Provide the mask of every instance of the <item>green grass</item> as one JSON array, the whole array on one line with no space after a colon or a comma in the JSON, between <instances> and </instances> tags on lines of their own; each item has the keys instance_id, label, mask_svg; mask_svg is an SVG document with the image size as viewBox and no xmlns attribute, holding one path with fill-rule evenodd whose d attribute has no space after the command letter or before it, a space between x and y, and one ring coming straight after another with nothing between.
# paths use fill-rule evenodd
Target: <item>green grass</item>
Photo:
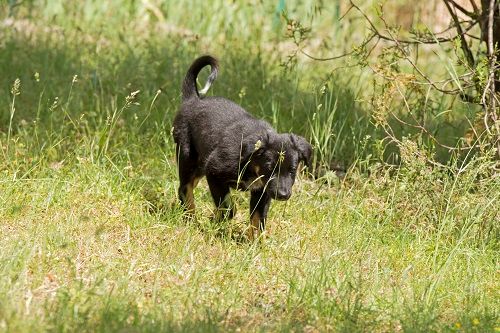
<instances>
[{"instance_id":1,"label":"green grass","mask_svg":"<svg viewBox=\"0 0 500 333\"><path fill-rule=\"evenodd\" d=\"M458 332L499 332L498 256L500 179L490 175L492 160L483 154L452 160L445 168L432 168L420 162L409 145L399 169L380 163L384 156L383 135L371 122L369 110L360 107L365 74L346 71L330 79L322 73L323 66L305 62L286 72L280 65L283 53L268 46L280 42L280 26L275 27L275 4L226 5L221 1L159 6L166 20L143 12L141 2L82 2L81 7L67 8L58 1L29 1L14 10L17 29L0 27L0 276L0 331L16 332L37 331L151 331L211 331ZM213 206L204 180L196 190L197 222L185 222L176 197L177 181L171 123L180 101L180 82L192 59L206 51L221 57L221 73L210 93L229 97L282 131L294 131L307 136L316 146L315 157L320 164L340 163L351 168L342 182L330 172L315 180L304 174L298 178L291 200L272 204L265 238L253 244L238 240L248 221L248 194L233 192L239 210L234 220L218 224L210 222ZM154 30L164 22L193 31L197 38ZM293 15L305 15L311 3L289 9ZM19 95L10 94L16 78L20 79ZM221 9L209 16L211 5Z\"/></svg>"}]
</instances>

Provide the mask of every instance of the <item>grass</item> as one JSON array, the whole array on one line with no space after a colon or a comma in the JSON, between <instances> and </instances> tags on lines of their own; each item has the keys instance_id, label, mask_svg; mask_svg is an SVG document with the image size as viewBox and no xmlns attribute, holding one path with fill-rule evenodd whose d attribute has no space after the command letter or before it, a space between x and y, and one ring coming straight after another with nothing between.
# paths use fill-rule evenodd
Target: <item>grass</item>
<instances>
[{"instance_id":1,"label":"grass","mask_svg":"<svg viewBox=\"0 0 500 333\"><path fill-rule=\"evenodd\" d=\"M182 10L172 3L160 8L166 20L144 13L136 1L123 2L129 6L88 1L80 8L67 8L60 2L33 1L15 9L17 29L1 28L0 63L0 239L0 331L18 332L35 331L272 331L479 332L498 331L499 288L498 263L499 178L488 176L492 160L482 154L453 160L444 168L431 168L420 161L411 144L402 153L403 166L394 169L380 163L384 147L380 146L381 133L370 122L370 113L356 102L362 83L352 78L343 85L342 76L327 79L315 65L305 63L285 73L279 65L281 53L264 46L280 36L273 28L276 7L214 4L222 9L216 15L202 16L210 10L205 4ZM211 92L231 98L282 131L297 131L316 144L316 159L325 165L335 160L350 167L343 181L328 171L316 181L304 174L299 177L290 201L272 203L266 235L261 243L242 243L237 240L248 221L248 194L233 192L239 210L234 220L219 224L209 222L213 208L206 184L203 180L195 193L198 206L196 222L185 223L176 198L177 180L171 124L179 103L179 86L187 67L195 56L208 51L221 57L221 73ZM194 30L197 38L157 32L155 20ZM19 94L10 93L16 78L20 78ZM240 30L256 19L256 29ZM199 18L199 25L194 25L188 14ZM229 28L226 34L219 33L223 23Z\"/></svg>"}]
</instances>

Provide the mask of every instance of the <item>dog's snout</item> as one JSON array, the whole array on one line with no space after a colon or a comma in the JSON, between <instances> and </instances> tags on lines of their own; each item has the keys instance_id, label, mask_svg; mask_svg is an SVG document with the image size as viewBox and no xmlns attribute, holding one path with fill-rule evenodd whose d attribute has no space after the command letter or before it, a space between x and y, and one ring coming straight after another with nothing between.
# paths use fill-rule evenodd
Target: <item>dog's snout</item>
<instances>
[{"instance_id":1,"label":"dog's snout","mask_svg":"<svg viewBox=\"0 0 500 333\"><path fill-rule=\"evenodd\" d=\"M290 191L286 189L279 189L276 194L276 197L274 197L278 200L287 200L289 199L291 195L291 191Z\"/></svg>"}]
</instances>

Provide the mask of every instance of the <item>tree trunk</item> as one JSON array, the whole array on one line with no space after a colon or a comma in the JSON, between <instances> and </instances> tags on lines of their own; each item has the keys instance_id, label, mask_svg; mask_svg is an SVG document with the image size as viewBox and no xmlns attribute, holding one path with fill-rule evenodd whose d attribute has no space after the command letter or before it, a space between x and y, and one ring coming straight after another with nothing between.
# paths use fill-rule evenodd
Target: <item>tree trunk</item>
<instances>
[{"instance_id":1,"label":"tree trunk","mask_svg":"<svg viewBox=\"0 0 500 333\"><path fill-rule=\"evenodd\" d=\"M500 63L500 0L481 0L482 9L481 18L481 32L482 40L486 43L488 50L488 56L492 55L494 57L494 61L491 64L498 66ZM496 92L500 91L500 83L499 70L496 70L495 72L494 89L495 93ZM492 36L489 32L489 27L490 9L493 8L493 23Z\"/></svg>"}]
</instances>

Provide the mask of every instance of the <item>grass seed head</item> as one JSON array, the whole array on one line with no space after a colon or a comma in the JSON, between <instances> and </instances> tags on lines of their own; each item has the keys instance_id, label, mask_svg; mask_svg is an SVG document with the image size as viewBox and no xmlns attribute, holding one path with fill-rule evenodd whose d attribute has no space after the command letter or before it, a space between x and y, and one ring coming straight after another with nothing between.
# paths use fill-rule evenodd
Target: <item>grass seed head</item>
<instances>
[{"instance_id":1,"label":"grass seed head","mask_svg":"<svg viewBox=\"0 0 500 333\"><path fill-rule=\"evenodd\" d=\"M262 141L261 140L257 140L257 141L254 146L254 151L256 151L261 148L262 144Z\"/></svg>"},{"instance_id":2,"label":"grass seed head","mask_svg":"<svg viewBox=\"0 0 500 333\"><path fill-rule=\"evenodd\" d=\"M21 82L19 78L16 78L13 85L11 89L11 94L15 96L19 95L20 93Z\"/></svg>"},{"instance_id":3,"label":"grass seed head","mask_svg":"<svg viewBox=\"0 0 500 333\"><path fill-rule=\"evenodd\" d=\"M126 97L126 106L129 106L133 104L135 105L139 105L140 104L136 102L136 98L140 91L141 90L137 90L132 92Z\"/></svg>"}]
</instances>

